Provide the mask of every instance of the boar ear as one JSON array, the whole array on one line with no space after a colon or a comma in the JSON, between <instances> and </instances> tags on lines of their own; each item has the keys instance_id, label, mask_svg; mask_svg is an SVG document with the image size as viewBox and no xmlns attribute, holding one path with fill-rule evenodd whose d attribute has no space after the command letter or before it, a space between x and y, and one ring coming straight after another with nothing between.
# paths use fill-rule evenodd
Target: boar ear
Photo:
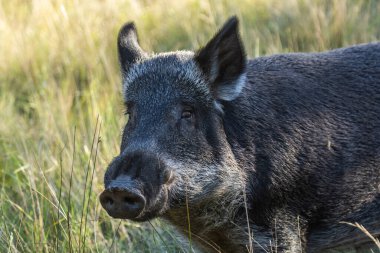
<instances>
[{"instance_id":1,"label":"boar ear","mask_svg":"<svg viewBox=\"0 0 380 253\"><path fill-rule=\"evenodd\" d=\"M135 63L143 60L147 58L147 54L140 48L138 41L137 31L135 26L133 22L125 24L120 30L118 37L118 53L121 69L123 76L127 73L130 67Z\"/></svg>"},{"instance_id":2,"label":"boar ear","mask_svg":"<svg viewBox=\"0 0 380 253\"><path fill-rule=\"evenodd\" d=\"M215 36L208 42L206 46L198 51L195 56L195 60L207 78L210 86L210 89L215 98L221 100L230 101L238 97L245 83L245 78L246 58L244 48L239 35L238 28L238 19L234 16L229 19Z\"/></svg>"}]
</instances>

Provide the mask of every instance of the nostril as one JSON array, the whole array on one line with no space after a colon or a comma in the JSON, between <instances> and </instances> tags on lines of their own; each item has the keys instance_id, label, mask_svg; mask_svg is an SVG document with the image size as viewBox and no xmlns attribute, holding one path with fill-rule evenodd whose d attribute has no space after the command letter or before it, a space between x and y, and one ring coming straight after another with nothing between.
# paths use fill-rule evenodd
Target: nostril
<instances>
[{"instance_id":1,"label":"nostril","mask_svg":"<svg viewBox=\"0 0 380 253\"><path fill-rule=\"evenodd\" d=\"M139 209L144 207L145 205L145 198L138 194L133 193L129 192L123 192L123 194L122 201L124 205L131 209Z\"/></svg>"},{"instance_id":2,"label":"nostril","mask_svg":"<svg viewBox=\"0 0 380 253\"><path fill-rule=\"evenodd\" d=\"M130 205L132 205L136 203L137 202L136 199L129 197L125 197L124 200L124 202Z\"/></svg>"},{"instance_id":3,"label":"nostril","mask_svg":"<svg viewBox=\"0 0 380 253\"><path fill-rule=\"evenodd\" d=\"M112 193L107 191L104 191L100 196L100 201L102 206L108 211L112 210L114 207L114 202L115 202L113 198Z\"/></svg>"},{"instance_id":4,"label":"nostril","mask_svg":"<svg viewBox=\"0 0 380 253\"><path fill-rule=\"evenodd\" d=\"M114 204L114 200L110 197L105 197L104 201L106 205L111 206Z\"/></svg>"}]
</instances>

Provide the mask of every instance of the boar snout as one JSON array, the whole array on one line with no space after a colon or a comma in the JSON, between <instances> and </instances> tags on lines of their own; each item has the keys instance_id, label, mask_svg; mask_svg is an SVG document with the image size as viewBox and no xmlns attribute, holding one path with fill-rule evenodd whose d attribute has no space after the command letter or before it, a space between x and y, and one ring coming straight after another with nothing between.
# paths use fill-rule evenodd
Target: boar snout
<instances>
[{"instance_id":1,"label":"boar snout","mask_svg":"<svg viewBox=\"0 0 380 253\"><path fill-rule=\"evenodd\" d=\"M115 218L138 220L141 219L146 219L165 207L165 203L167 199L167 190L163 188L170 186L174 179L173 173L157 155L146 151L135 151L133 152L126 152L115 158L108 168L106 173L104 182L105 186L105 190L100 194L100 201L103 208L107 211L109 215Z\"/></svg>"},{"instance_id":2,"label":"boar snout","mask_svg":"<svg viewBox=\"0 0 380 253\"><path fill-rule=\"evenodd\" d=\"M133 183L131 180L125 179L113 180L100 196L100 200L101 204L106 211L111 216L115 218L128 219L136 218L143 210L145 206L146 202L145 198L140 191L132 187L131 186ZM126 187L126 185L130 186L131 187Z\"/></svg>"}]
</instances>

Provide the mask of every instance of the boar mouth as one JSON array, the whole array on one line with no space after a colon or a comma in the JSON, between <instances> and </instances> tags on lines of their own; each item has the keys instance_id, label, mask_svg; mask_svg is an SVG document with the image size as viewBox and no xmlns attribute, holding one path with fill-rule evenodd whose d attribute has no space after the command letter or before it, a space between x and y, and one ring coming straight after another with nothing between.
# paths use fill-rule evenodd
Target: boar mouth
<instances>
[{"instance_id":1,"label":"boar mouth","mask_svg":"<svg viewBox=\"0 0 380 253\"><path fill-rule=\"evenodd\" d=\"M137 217L133 218L129 220L140 222L147 221L156 218L160 216L167 210L168 202L168 191L166 187L162 187L160 191L155 197L151 198L147 195L147 204L144 210Z\"/></svg>"}]
</instances>

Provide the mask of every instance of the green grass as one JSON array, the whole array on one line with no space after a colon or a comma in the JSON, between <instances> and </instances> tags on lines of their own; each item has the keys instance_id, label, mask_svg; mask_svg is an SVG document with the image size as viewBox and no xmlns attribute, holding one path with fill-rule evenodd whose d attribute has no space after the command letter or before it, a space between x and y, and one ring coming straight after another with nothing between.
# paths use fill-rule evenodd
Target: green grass
<instances>
[{"instance_id":1,"label":"green grass","mask_svg":"<svg viewBox=\"0 0 380 253\"><path fill-rule=\"evenodd\" d=\"M378 40L380 36L380 2L366 0L348 1L292 0L288 1L274 0L203 1L199 0L180 1L172 0L117 1L107 0L86 1L72 0L0 0L0 252L179 252L181 248L172 229L158 221L143 224L110 219L99 205L98 196L102 189L103 174L109 161L118 153L121 129L125 122L120 92L121 88L116 51L116 38L118 30L125 21L134 20L137 25L142 47L149 51L158 52L183 49L195 49L204 44L230 15L236 14L241 19L241 31L248 54L252 57L282 52L305 51L319 51L354 44Z\"/></svg>"}]
</instances>

